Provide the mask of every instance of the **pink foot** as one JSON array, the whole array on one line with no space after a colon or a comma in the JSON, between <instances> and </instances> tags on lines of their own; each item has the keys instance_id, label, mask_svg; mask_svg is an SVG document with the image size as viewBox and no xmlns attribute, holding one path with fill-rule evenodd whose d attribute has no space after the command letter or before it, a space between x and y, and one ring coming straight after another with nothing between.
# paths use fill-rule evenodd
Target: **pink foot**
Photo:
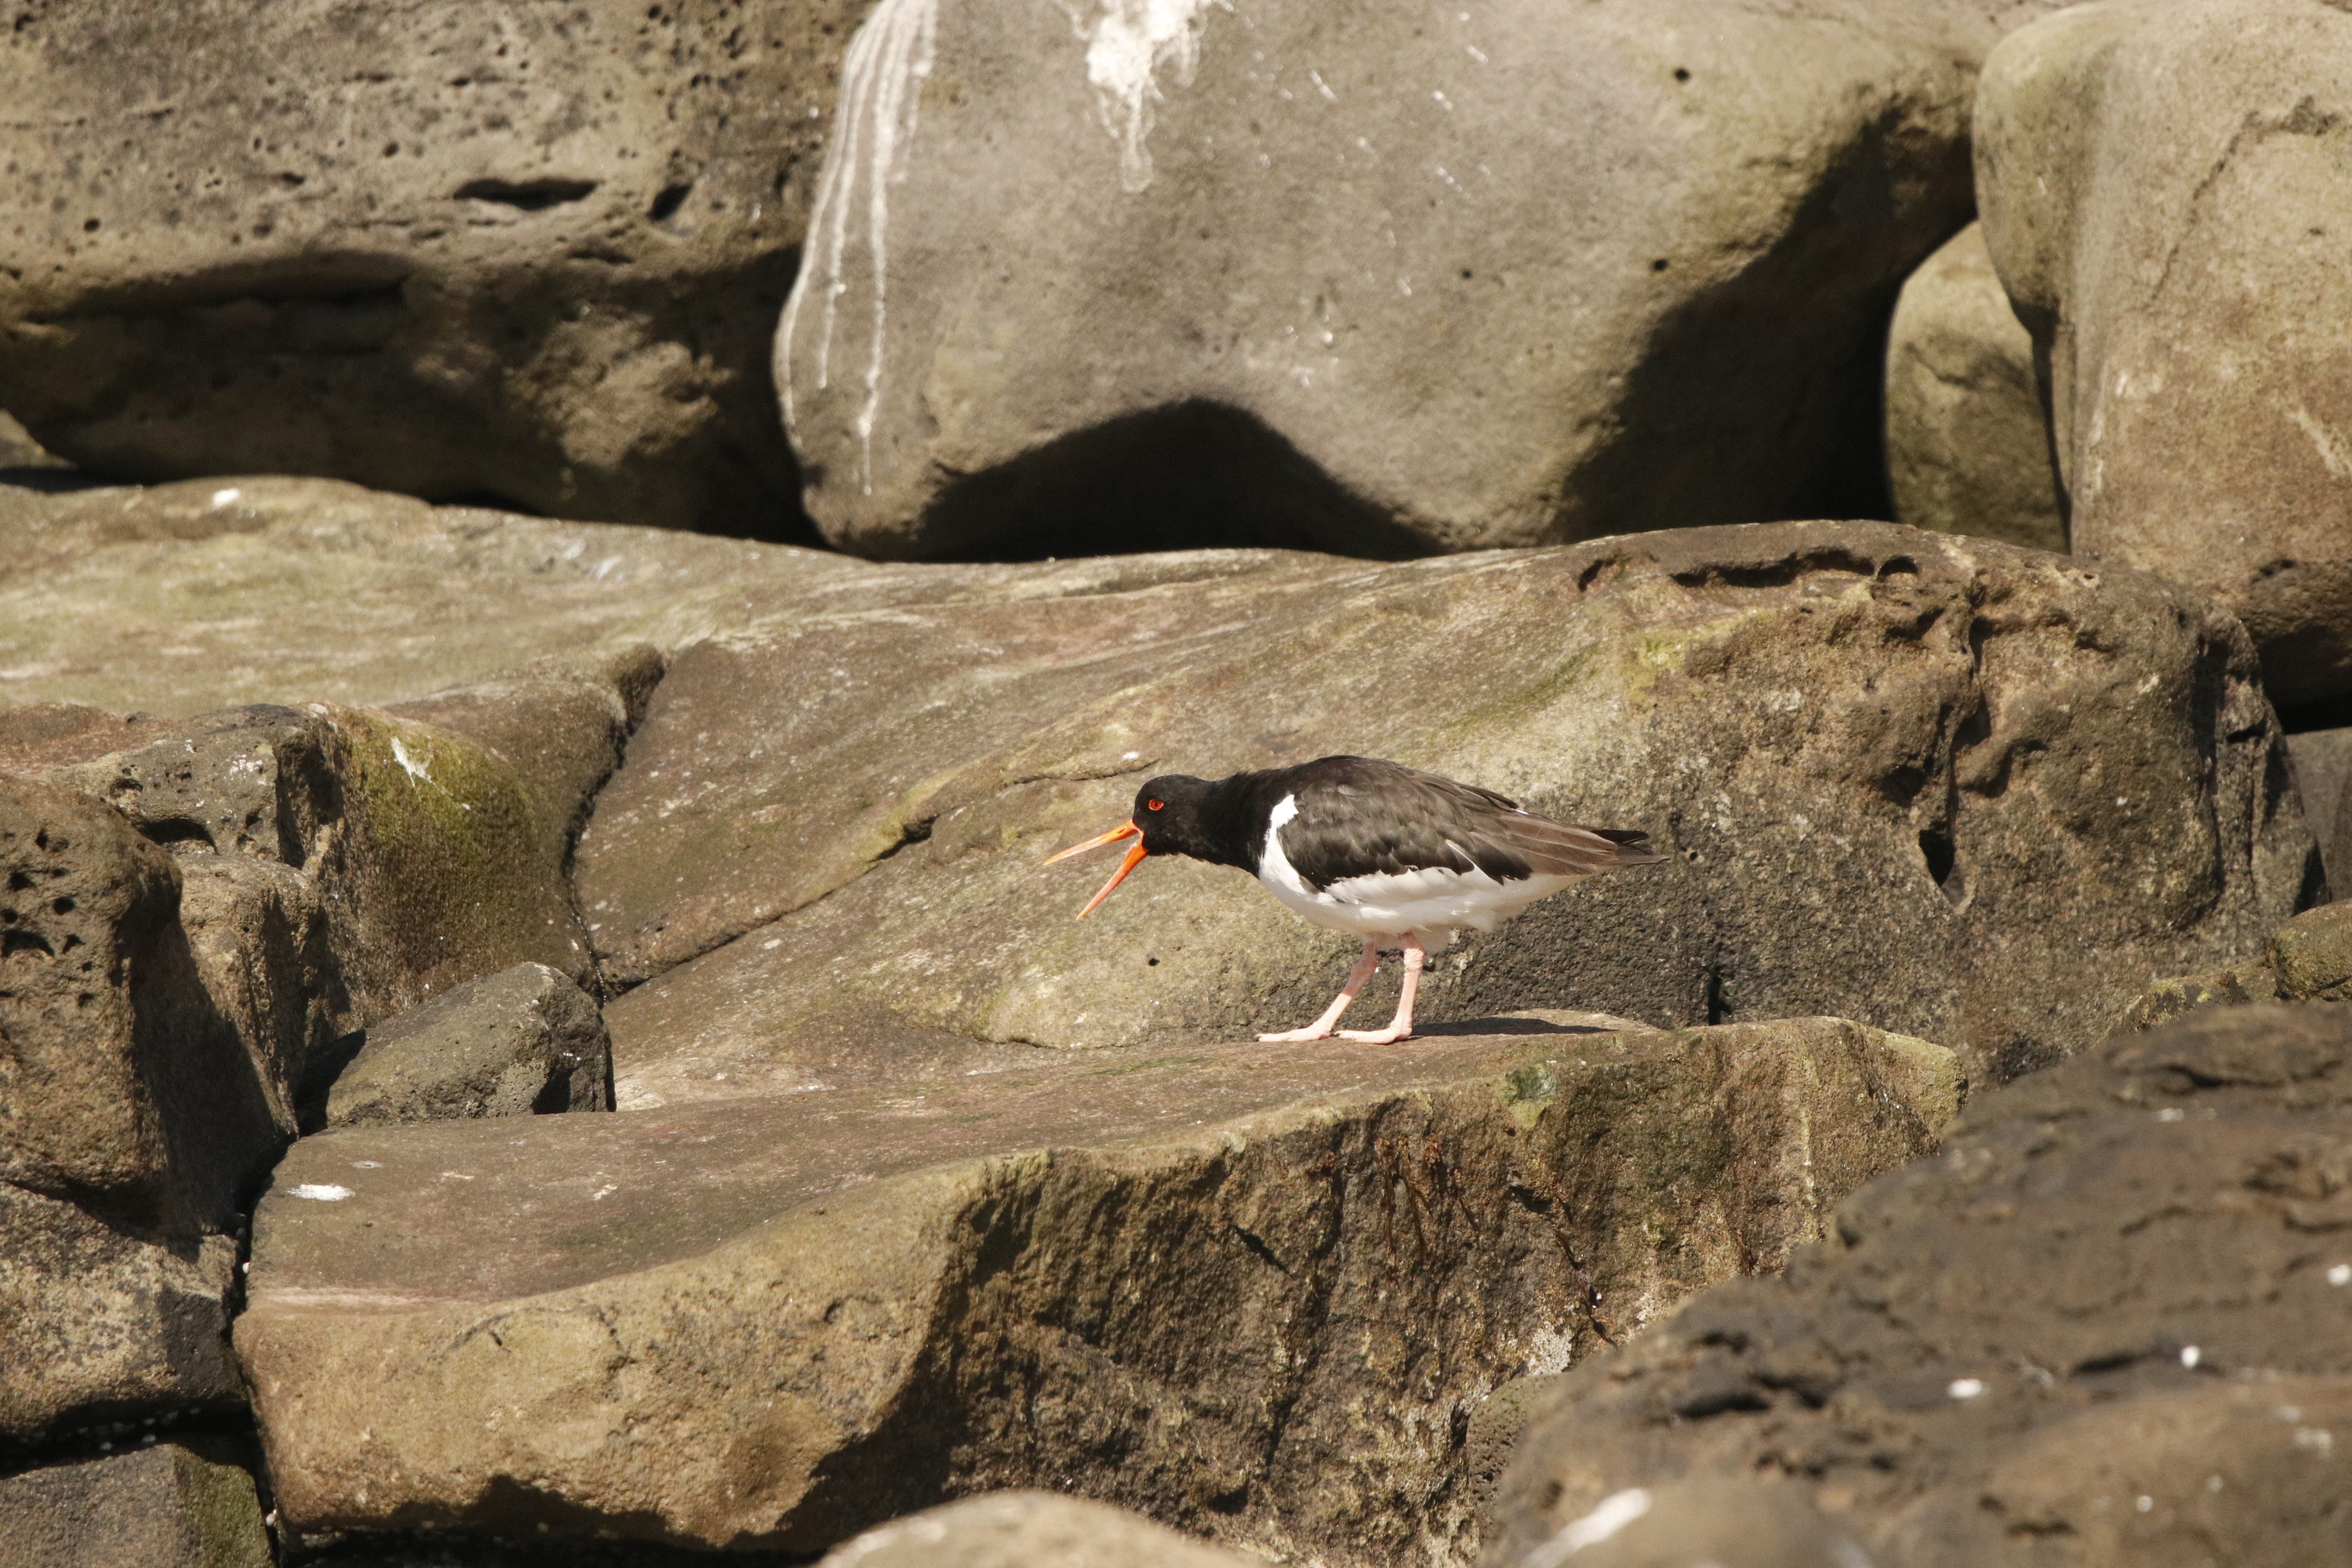
<instances>
[{"instance_id":1,"label":"pink foot","mask_svg":"<svg viewBox=\"0 0 2352 1568\"><path fill-rule=\"evenodd\" d=\"M1393 1043L1413 1037L1410 1027L1391 1027L1379 1030L1345 1030L1338 1032L1340 1038L1370 1044Z\"/></svg>"},{"instance_id":2,"label":"pink foot","mask_svg":"<svg viewBox=\"0 0 2352 1568\"><path fill-rule=\"evenodd\" d=\"M1297 1029L1277 1033L1263 1033L1255 1037L1260 1043L1303 1043L1331 1037L1332 1032L1328 1026L1308 1026Z\"/></svg>"}]
</instances>

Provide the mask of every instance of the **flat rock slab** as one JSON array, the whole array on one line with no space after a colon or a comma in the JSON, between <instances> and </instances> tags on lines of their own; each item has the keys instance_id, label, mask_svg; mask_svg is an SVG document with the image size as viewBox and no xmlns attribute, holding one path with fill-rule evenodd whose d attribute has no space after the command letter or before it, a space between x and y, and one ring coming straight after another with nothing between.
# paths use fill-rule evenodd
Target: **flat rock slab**
<instances>
[{"instance_id":1,"label":"flat rock slab","mask_svg":"<svg viewBox=\"0 0 2352 1568\"><path fill-rule=\"evenodd\" d=\"M1066 1482L1230 1543L1360 1563L1457 1553L1471 1524L1456 1462L1469 1410L1500 1381L1563 1365L1708 1281L1777 1264L1861 1180L1929 1147L1958 1089L1950 1052L1838 1019L1660 1032L1462 1033L1390 1047L1214 1045L1165 1052L1035 1052L1030 1064L862 1089L750 1098L618 1116L534 1118L338 1131L297 1144L261 1204L239 1350L254 1384L283 1518L294 1531L447 1527L522 1536L539 1529L808 1552L961 1491Z\"/></svg>"},{"instance_id":2,"label":"flat rock slab","mask_svg":"<svg viewBox=\"0 0 2352 1568\"><path fill-rule=\"evenodd\" d=\"M1592 880L1441 955L1423 988L1428 1019L1586 1007L1667 1026L1830 1013L1942 1041L1966 1052L1973 1082L1998 1081L2098 1039L2148 979L2235 959L2318 892L2321 877L2242 630L2211 605L2158 579L1983 540L1853 521L1690 529L1391 565L1240 552L1015 569L931 568L932 596L819 606L699 643L676 658L581 844L577 886L610 977L645 984L609 1009L618 1070L642 1094L728 1093L744 1076L780 1087L874 1020L971 1039L1095 1047L1287 1029L1319 1013L1355 952L1346 937L1307 927L1234 869L1156 858L1083 925L1071 920L1108 868L1043 865L1047 854L1125 819L1141 782L1162 771L1213 775L1345 752L1382 756L1505 792L1547 816L1651 832L1671 863Z\"/></svg>"},{"instance_id":3,"label":"flat rock slab","mask_svg":"<svg viewBox=\"0 0 2352 1568\"><path fill-rule=\"evenodd\" d=\"M2058 1565L2345 1562L2352 1553L2343 1434L2352 1413L2352 1197L2344 1152L2352 1134L2352 1007L2270 1005L2200 1013L2159 1032L2121 1039L1971 1103L1939 1153L1871 1183L1839 1210L1836 1246L1802 1251L1780 1279L1738 1280L1697 1297L1635 1344L1571 1369L1526 1433L1497 1495L1483 1561L1497 1568L1531 1562L1571 1523L1623 1489L1783 1474L1806 1487L1879 1561L1927 1568L2054 1568Z\"/></svg>"}]
</instances>

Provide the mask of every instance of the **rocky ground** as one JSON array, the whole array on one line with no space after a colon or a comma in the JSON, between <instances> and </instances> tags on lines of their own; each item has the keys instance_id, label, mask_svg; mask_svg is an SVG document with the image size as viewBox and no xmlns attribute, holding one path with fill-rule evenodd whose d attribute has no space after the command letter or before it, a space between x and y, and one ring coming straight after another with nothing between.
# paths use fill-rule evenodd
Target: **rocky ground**
<instances>
[{"instance_id":1,"label":"rocky ground","mask_svg":"<svg viewBox=\"0 0 2352 1568\"><path fill-rule=\"evenodd\" d=\"M2352 1421L2352 416L2339 406L2352 18L2320 0L1592 5L1366 14L1265 5L469 6L427 2L174 14L32 7L0 39L12 191L0 206L0 1568L671 1568L713 1563L1092 1568L2297 1563L2352 1559L2336 1426ZM1258 1045L1318 1009L1352 953L1223 868L1158 858L1085 925L1069 919L1099 879L1044 858L1118 820L1151 773L1279 766L1340 751L1388 756L1654 837L1665 863L1570 892L1434 957L1410 1042Z\"/></svg>"}]
</instances>

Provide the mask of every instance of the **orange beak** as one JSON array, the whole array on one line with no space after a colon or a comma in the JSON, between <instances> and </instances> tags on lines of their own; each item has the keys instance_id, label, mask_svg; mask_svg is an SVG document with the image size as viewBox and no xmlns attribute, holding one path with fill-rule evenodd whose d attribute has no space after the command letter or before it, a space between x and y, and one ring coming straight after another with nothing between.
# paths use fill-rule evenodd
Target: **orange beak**
<instances>
[{"instance_id":1,"label":"orange beak","mask_svg":"<svg viewBox=\"0 0 2352 1568\"><path fill-rule=\"evenodd\" d=\"M1141 830L1129 821L1095 837L1067 847L1048 858L1047 865L1130 837L1140 838ZM1118 869L1105 885L1081 910L1076 918L1083 919L1103 901L1146 857L1149 851L1139 842L1130 847Z\"/></svg>"}]
</instances>

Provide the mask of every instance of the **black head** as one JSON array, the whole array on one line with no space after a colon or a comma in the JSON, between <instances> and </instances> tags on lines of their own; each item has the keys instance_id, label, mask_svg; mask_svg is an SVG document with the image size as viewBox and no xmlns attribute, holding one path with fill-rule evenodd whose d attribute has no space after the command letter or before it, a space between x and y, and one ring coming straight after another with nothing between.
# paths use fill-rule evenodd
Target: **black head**
<instances>
[{"instance_id":1,"label":"black head","mask_svg":"<svg viewBox=\"0 0 2352 1568\"><path fill-rule=\"evenodd\" d=\"M1211 782L1189 775L1171 774L1150 779L1137 793L1130 820L1140 832L1142 846L1150 855L1173 854L1211 860L1222 858L1207 837L1202 809Z\"/></svg>"}]
</instances>

